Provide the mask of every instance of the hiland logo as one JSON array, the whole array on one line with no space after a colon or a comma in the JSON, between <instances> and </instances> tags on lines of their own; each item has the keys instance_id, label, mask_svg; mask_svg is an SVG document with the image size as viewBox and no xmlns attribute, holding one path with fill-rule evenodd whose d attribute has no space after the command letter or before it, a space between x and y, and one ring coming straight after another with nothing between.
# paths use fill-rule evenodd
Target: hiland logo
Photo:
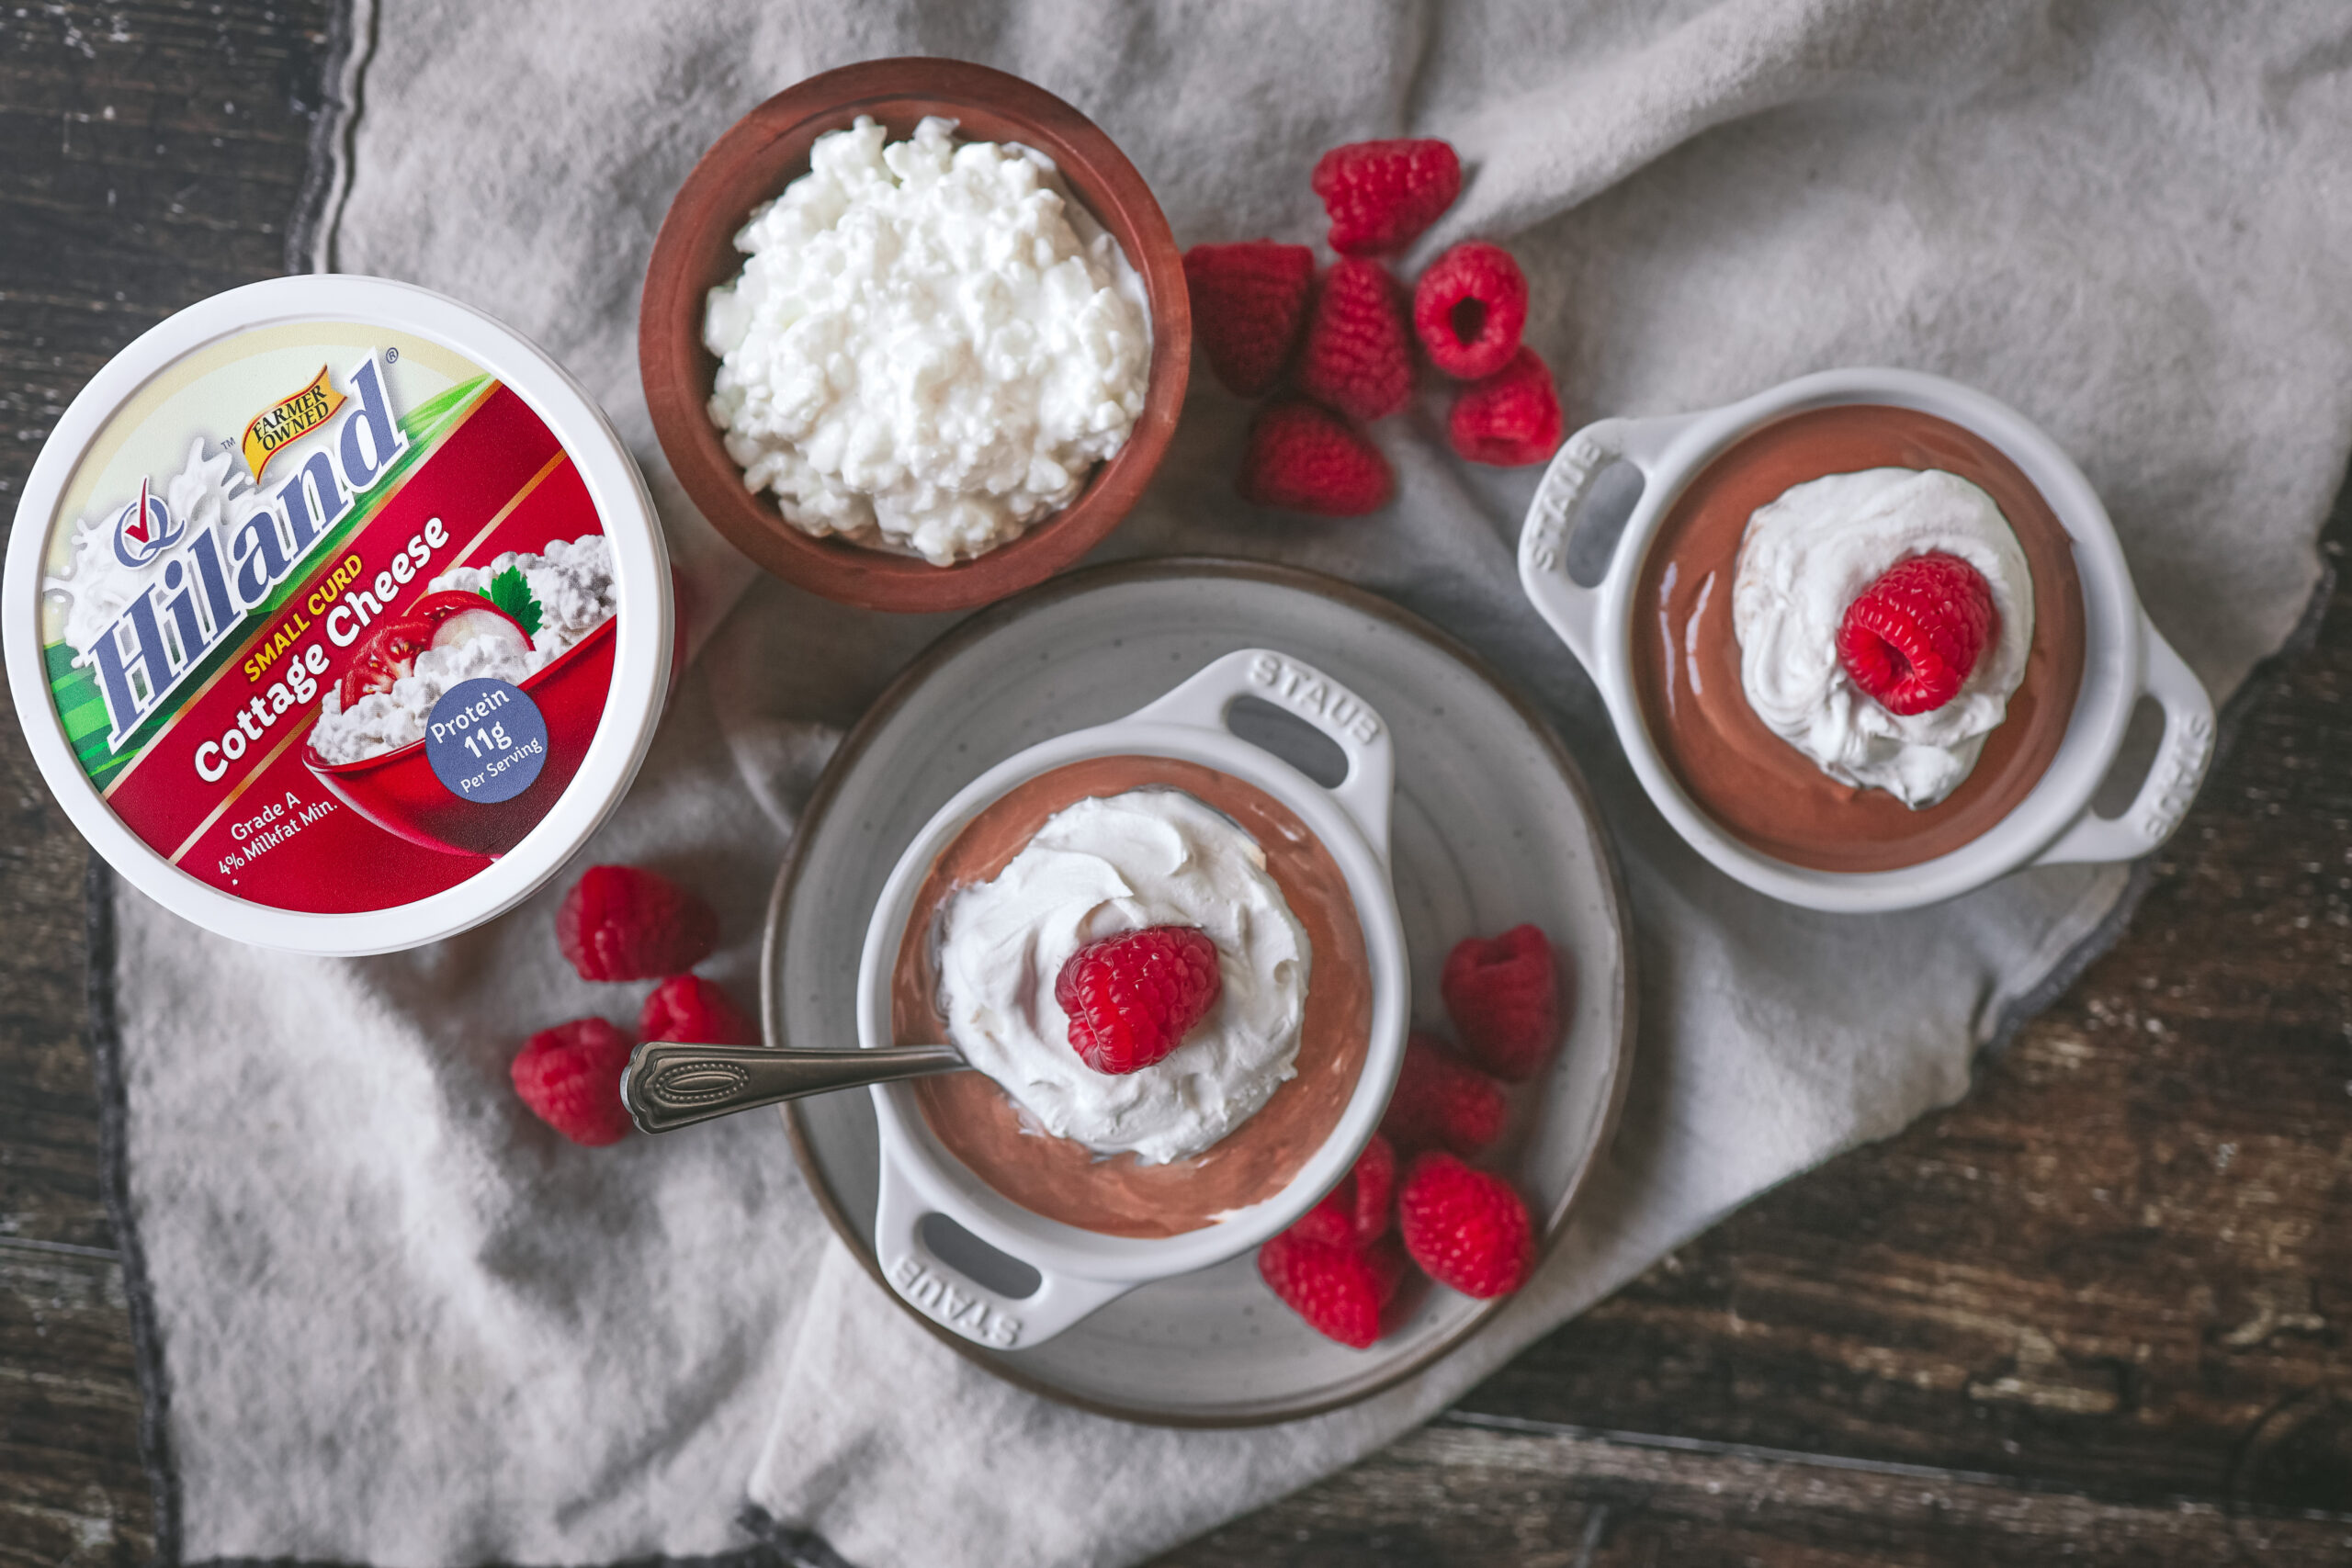
<instances>
[{"instance_id":1,"label":"hiland logo","mask_svg":"<svg viewBox=\"0 0 2352 1568\"><path fill-rule=\"evenodd\" d=\"M192 533L142 482L141 501L117 521L116 553L126 565L141 567L185 545L76 662L94 669L109 715L108 750L116 750L254 608L260 606L379 482L409 444L390 406L379 357L373 351L345 376L348 387L340 432L320 446L268 499L268 506L230 529L220 527Z\"/></svg>"},{"instance_id":2,"label":"hiland logo","mask_svg":"<svg viewBox=\"0 0 2352 1568\"><path fill-rule=\"evenodd\" d=\"M144 567L160 555L180 544L186 533L186 524L175 518L164 501L152 495L148 482L142 479L140 500L120 513L115 525L114 554L124 567L134 570Z\"/></svg>"}]
</instances>

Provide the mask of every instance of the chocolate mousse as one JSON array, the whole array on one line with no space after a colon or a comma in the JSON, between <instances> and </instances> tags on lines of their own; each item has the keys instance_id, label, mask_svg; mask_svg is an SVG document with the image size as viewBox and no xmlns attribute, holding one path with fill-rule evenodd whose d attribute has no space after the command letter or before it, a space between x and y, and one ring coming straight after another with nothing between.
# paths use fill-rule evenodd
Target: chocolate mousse
<instances>
[{"instance_id":1,"label":"chocolate mousse","mask_svg":"<svg viewBox=\"0 0 2352 1568\"><path fill-rule=\"evenodd\" d=\"M1860 403L1816 410L1782 419L1744 436L1700 471L1671 503L1645 557L1634 589L1633 677L1647 729L1678 783L1702 810L1750 847L1800 867L1839 873L1882 872L1919 864L1972 842L2027 796L2054 757L2073 713L2085 660L2084 604L2069 537L2040 491L1996 446L1960 425L1920 411ZM1887 791L1838 783L1758 719L1745 695L1731 601L1740 548L1751 514L1793 487L1823 477L1877 468L1942 469L1989 493L2015 534L2030 570L2036 613L2023 677L1967 778L1940 801L1916 810Z\"/></svg>"},{"instance_id":2,"label":"chocolate mousse","mask_svg":"<svg viewBox=\"0 0 2352 1568\"><path fill-rule=\"evenodd\" d=\"M1198 1155L1156 1165L1126 1154L1105 1156L1083 1143L1048 1134L988 1076L973 1071L923 1079L911 1086L927 1126L942 1145L996 1190L1045 1217L1106 1235L1147 1238L1190 1233L1282 1190L1328 1139L1351 1100L1368 1052L1372 993L1367 949L1344 876L1326 849L1291 810L1240 779L1196 764L1156 756L1117 756L1070 763L1017 785L975 818L941 855L917 893L893 973L893 1026L899 1041L945 1040L948 1028L937 1003L933 934L941 909L955 891L996 878L1054 814L1080 800L1157 786L1182 790L1231 818L1261 847L1269 873L1312 943L1313 958L1295 1072L1248 1121Z\"/></svg>"}]
</instances>

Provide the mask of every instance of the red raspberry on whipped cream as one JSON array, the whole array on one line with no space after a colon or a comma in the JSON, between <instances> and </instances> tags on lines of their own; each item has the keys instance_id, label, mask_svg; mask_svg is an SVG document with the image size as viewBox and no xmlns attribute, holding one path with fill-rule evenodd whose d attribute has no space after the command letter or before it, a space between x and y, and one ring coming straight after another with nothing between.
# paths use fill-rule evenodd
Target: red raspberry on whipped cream
<instances>
[{"instance_id":1,"label":"red raspberry on whipped cream","mask_svg":"<svg viewBox=\"0 0 2352 1568\"><path fill-rule=\"evenodd\" d=\"M1105 938L1080 949L1063 964L1056 981L1055 998L1069 1017L1069 1040L1080 1057L1097 1071L1118 1076L1137 1071L1165 1058L1216 1002L1222 991L1216 944L1197 929L1182 926L1157 926Z\"/></svg>"},{"instance_id":2,"label":"red raspberry on whipped cream","mask_svg":"<svg viewBox=\"0 0 2352 1568\"><path fill-rule=\"evenodd\" d=\"M1731 592L1743 694L1758 720L1840 784L1885 790L1917 810L1940 802L1966 779L2023 679L2035 626L2034 583L2022 547L1996 502L1983 489L1948 470L1889 468L1835 474L1795 485L1753 513L1743 534ZM1936 670L1934 681L1912 689L1853 634L1898 637ZM1914 566L1882 592L1890 573L1939 555L1963 564L1982 584L1985 604L1973 604L1975 589L1948 569ZM1954 634L1940 644L1920 619L1924 615ZM1973 627L1980 612L1987 618L1973 639L1957 623ZM1859 607L1867 624L1845 629ZM1912 580L1922 571L1937 574L1932 583ZM1882 682L1892 704L1871 690Z\"/></svg>"},{"instance_id":3,"label":"red raspberry on whipped cream","mask_svg":"<svg viewBox=\"0 0 2352 1568\"><path fill-rule=\"evenodd\" d=\"M1938 708L1958 694L1999 624L1988 583L1975 569L1953 555L1932 551L1897 563L1849 605L1837 639L1841 664L1854 682L1893 714L1906 716Z\"/></svg>"}]
</instances>

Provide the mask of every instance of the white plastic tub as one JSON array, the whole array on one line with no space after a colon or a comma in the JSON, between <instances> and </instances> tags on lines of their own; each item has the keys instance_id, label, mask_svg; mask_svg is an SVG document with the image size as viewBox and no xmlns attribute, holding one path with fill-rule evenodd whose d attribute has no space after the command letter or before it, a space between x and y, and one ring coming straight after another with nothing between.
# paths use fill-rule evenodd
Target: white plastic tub
<instances>
[{"instance_id":1,"label":"white plastic tub","mask_svg":"<svg viewBox=\"0 0 2352 1568\"><path fill-rule=\"evenodd\" d=\"M105 367L71 404L36 461L18 508L0 596L0 635L17 716L44 777L79 831L132 885L187 919L240 940L311 953L355 954L407 948L470 928L514 906L564 863L616 803L644 758L667 686L675 623L665 546L640 474L597 408L549 357L492 319L445 297L390 280L322 275L256 283L193 305L140 337ZM341 767L325 767L305 740L331 691L358 664L390 680L435 625L416 613L444 574L600 533L609 544L613 613L561 657L520 681L452 685L427 712L428 737ZM498 606L526 630L544 611L525 584Z\"/></svg>"}]
</instances>

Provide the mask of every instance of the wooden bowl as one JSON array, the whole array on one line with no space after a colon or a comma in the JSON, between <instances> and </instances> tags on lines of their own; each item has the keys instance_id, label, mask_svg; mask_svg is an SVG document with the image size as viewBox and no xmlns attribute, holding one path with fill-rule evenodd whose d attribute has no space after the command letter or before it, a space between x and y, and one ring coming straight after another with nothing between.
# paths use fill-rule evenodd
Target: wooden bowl
<instances>
[{"instance_id":1,"label":"wooden bowl","mask_svg":"<svg viewBox=\"0 0 2352 1568\"><path fill-rule=\"evenodd\" d=\"M865 62L813 76L763 102L735 124L700 160L673 201L657 239L639 307L640 375L661 446L690 497L719 532L769 572L810 592L859 607L902 612L949 611L987 604L1035 585L1079 558L1121 521L1140 495L1165 453L1184 400L1192 327L1180 254L1166 219L1138 172L1099 129L1069 104L1022 79L979 65L942 59L909 57ZM1144 282L1153 338L1145 408L1121 450L1100 466L1073 502L1012 541L974 559L944 567L799 531L783 517L773 496L750 491L707 411L718 364L702 342L707 290L736 277L745 258L731 243L752 211L808 169L809 147L820 134L847 128L862 114L903 140L926 115L956 118L964 138L1023 143L1052 157L1072 192L1114 237Z\"/></svg>"}]
</instances>

